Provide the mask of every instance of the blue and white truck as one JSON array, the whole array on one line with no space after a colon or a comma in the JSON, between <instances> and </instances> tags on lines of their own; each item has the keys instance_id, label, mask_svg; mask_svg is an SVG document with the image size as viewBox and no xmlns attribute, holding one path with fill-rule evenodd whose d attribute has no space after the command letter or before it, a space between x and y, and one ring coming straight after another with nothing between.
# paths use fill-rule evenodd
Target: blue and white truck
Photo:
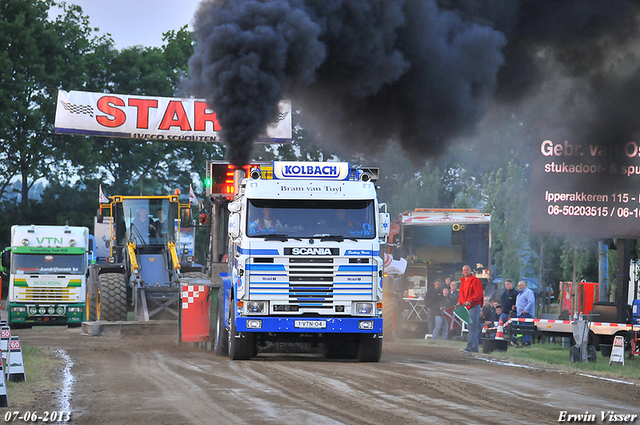
<instances>
[{"instance_id":1,"label":"blue and white truck","mask_svg":"<svg viewBox=\"0 0 640 425\"><path fill-rule=\"evenodd\" d=\"M7 302L8 322L11 327L29 327L33 325L58 325L79 326L86 317L87 271L91 251L89 230L85 227L29 225L14 225L11 229L11 246L2 253L1 270L9 276L9 284Z\"/></svg>"},{"instance_id":2,"label":"blue and white truck","mask_svg":"<svg viewBox=\"0 0 640 425\"><path fill-rule=\"evenodd\" d=\"M382 303L382 286L383 264L380 254L380 245L385 242L389 231L390 221L385 204L378 204L375 182L378 174L377 168L355 168L344 162L274 162L251 170L248 177L242 179L228 208L230 212L228 228L229 241L228 272L223 275L223 288L218 298L215 352L233 359L250 359L258 353L258 347L269 342L284 342L321 344L327 358L356 358L360 361L377 362L381 356L383 332Z\"/></svg>"}]
</instances>

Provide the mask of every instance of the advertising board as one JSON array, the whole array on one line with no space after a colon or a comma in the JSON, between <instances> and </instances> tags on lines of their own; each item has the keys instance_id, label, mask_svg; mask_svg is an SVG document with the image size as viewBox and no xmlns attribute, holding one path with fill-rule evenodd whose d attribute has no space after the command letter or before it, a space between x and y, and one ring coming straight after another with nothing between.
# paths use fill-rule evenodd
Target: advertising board
<instances>
[{"instance_id":1,"label":"advertising board","mask_svg":"<svg viewBox=\"0 0 640 425\"><path fill-rule=\"evenodd\" d=\"M536 148L532 164L531 211L531 233L542 235L577 235L604 238L640 238L640 142L628 141L603 145L584 143L577 141L560 141L544 140Z\"/></svg>"}]
</instances>

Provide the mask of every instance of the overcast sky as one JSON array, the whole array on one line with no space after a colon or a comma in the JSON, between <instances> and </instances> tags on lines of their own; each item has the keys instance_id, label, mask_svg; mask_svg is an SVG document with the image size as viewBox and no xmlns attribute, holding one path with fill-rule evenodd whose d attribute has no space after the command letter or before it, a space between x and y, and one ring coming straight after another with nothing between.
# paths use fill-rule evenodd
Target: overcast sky
<instances>
[{"instance_id":1,"label":"overcast sky","mask_svg":"<svg viewBox=\"0 0 640 425\"><path fill-rule=\"evenodd\" d=\"M115 42L115 48L120 49L136 45L152 47L160 47L162 43L162 33L171 30L178 30L184 25L189 25L189 29L193 30L192 24L194 13L201 0L66 0L68 4L76 4L82 7L84 14L88 16L92 27L99 27L99 34L110 33Z\"/></svg>"}]
</instances>

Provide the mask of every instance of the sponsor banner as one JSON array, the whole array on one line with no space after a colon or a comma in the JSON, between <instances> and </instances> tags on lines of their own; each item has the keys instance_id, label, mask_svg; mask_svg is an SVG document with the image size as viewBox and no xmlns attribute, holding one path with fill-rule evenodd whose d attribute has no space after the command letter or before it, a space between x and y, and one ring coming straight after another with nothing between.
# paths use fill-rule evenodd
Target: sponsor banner
<instances>
[{"instance_id":1,"label":"sponsor banner","mask_svg":"<svg viewBox=\"0 0 640 425\"><path fill-rule=\"evenodd\" d=\"M532 234L555 236L575 236L598 238L613 238L636 239L640 238L640 162L640 143L635 141L607 139L606 143L593 143L583 140L573 140L563 138L540 140L531 162L530 229Z\"/></svg>"},{"instance_id":2,"label":"sponsor banner","mask_svg":"<svg viewBox=\"0 0 640 425\"><path fill-rule=\"evenodd\" d=\"M68 92L60 90L56 107L55 126L56 133L95 136L143 139L166 141L220 142L220 126L215 112L207 107L205 100L189 98L172 98L149 96L140 96L72 91ZM275 122L268 126L265 135L259 138L258 142L267 143L283 143L290 142L292 137L291 112L291 102L283 99L279 104L280 112Z\"/></svg>"}]
</instances>

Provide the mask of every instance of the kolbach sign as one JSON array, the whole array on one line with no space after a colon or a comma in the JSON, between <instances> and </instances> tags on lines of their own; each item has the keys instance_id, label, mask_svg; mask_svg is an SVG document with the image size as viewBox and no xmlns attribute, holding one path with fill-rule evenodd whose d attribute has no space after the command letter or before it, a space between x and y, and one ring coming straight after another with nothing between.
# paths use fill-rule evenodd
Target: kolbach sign
<instances>
[{"instance_id":1,"label":"kolbach sign","mask_svg":"<svg viewBox=\"0 0 640 425\"><path fill-rule=\"evenodd\" d=\"M548 235L576 235L603 238L640 238L640 143L632 141L602 145L568 141L543 140L537 147L532 164L531 232L535 234Z\"/></svg>"},{"instance_id":2,"label":"kolbach sign","mask_svg":"<svg viewBox=\"0 0 640 425\"><path fill-rule=\"evenodd\" d=\"M203 99L138 96L72 91L68 92L60 90L56 107L55 128L56 133L109 137L175 141L221 142L219 132L221 128L214 111L208 108ZM289 143L292 137L291 114L291 103L287 99L279 103L280 113L276 122L268 126L266 134L257 141L265 143Z\"/></svg>"}]
</instances>

